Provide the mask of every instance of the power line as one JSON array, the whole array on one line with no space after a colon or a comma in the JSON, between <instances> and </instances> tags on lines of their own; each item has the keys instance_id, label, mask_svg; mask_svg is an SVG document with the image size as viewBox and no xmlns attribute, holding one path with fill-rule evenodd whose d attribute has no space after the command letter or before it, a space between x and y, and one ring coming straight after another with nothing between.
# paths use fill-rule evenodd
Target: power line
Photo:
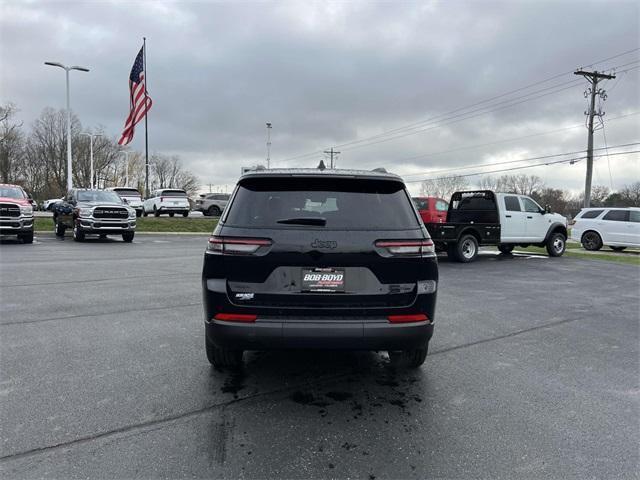
<instances>
[{"instance_id":1,"label":"power line","mask_svg":"<svg viewBox=\"0 0 640 480\"><path fill-rule=\"evenodd\" d=\"M427 124L434 121L437 118L471 108L520 91L525 90L533 86L548 82L552 80L568 74L573 73L573 71L568 71L547 78L504 93L479 102L444 113L433 118L414 123L372 136L338 145L336 147L341 147L371 140L377 138L388 136L394 133L410 129L414 129L421 125ZM597 61L587 65L590 67L617 58L624 56L639 50L639 47ZM298 155L280 160L283 163L312 156L323 153L322 149L312 152ZM635 63L635 61L612 68L617 68ZM500 103L512 101L522 97L506 100ZM392 138L400 138L407 135L402 135ZM413 133L418 133L425 130L419 130ZM372 142L371 145L382 142ZM548 87L544 91L555 87ZM527 96L534 95L529 93Z\"/></svg>"},{"instance_id":2,"label":"power line","mask_svg":"<svg viewBox=\"0 0 640 480\"><path fill-rule=\"evenodd\" d=\"M530 165L495 170L489 171L466 174L450 176L430 178L415 180L410 180L404 182L406 183L413 183L422 182L428 180L440 180L464 177L469 177L509 171L546 166L565 163L570 163L572 164L587 158L587 156L582 156L569 159L565 159L551 162L546 162ZM640 153L640 150L634 150L634 151L611 153L610 156L625 155L629 154ZM596 155L593 158L598 158L606 156L606 154Z\"/></svg>"},{"instance_id":3,"label":"power line","mask_svg":"<svg viewBox=\"0 0 640 480\"><path fill-rule=\"evenodd\" d=\"M526 161L539 160L564 156L580 154L586 152L586 150L576 151L525 158L490 163L470 165L437 170L406 174L401 176L404 178L413 176L428 175L439 173L445 173L472 168L483 168L493 166L502 165L525 162ZM624 148L632 146L640 145L640 142L630 143L593 149L599 151L607 148L612 149Z\"/></svg>"},{"instance_id":4,"label":"power line","mask_svg":"<svg viewBox=\"0 0 640 480\"><path fill-rule=\"evenodd\" d=\"M563 156L574 155L587 152L585 150L575 151L541 156L518 159L485 164L481 164L469 165L451 168L425 172L413 173L402 175L403 178L412 176L416 176L437 173L449 172L467 169L470 168L480 168L488 166L500 165L518 163L526 161L547 159L548 158L554 158ZM593 149L598 151L601 150L623 148L638 145L640 145L640 142L630 143Z\"/></svg>"},{"instance_id":5,"label":"power line","mask_svg":"<svg viewBox=\"0 0 640 480\"><path fill-rule=\"evenodd\" d=\"M393 160L393 162L400 162L450 153L465 150L475 149L490 146L496 145L513 141L531 138L539 136L547 135L572 129L583 127L585 125L581 123L576 125L555 129L533 134L517 137L512 137L498 141L481 144L478 144L461 147L435 152L425 153L409 157L404 157L400 159ZM640 111L627 114L611 117L607 120L611 121L631 116L640 114Z\"/></svg>"}]
</instances>

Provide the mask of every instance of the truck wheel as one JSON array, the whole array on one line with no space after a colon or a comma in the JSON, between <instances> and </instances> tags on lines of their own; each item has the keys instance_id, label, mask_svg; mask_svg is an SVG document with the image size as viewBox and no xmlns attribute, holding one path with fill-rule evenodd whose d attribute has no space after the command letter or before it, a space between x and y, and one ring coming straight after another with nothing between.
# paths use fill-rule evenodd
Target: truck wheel
<instances>
[{"instance_id":1,"label":"truck wheel","mask_svg":"<svg viewBox=\"0 0 640 480\"><path fill-rule=\"evenodd\" d=\"M65 233L65 227L58 221L56 221L55 224L55 235L59 237L64 237Z\"/></svg>"},{"instance_id":2,"label":"truck wheel","mask_svg":"<svg viewBox=\"0 0 640 480\"><path fill-rule=\"evenodd\" d=\"M85 240L85 232L79 227L77 223L76 224L73 229L73 237L74 241L81 242Z\"/></svg>"},{"instance_id":3,"label":"truck wheel","mask_svg":"<svg viewBox=\"0 0 640 480\"><path fill-rule=\"evenodd\" d=\"M562 256L565 251L566 247L566 237L561 233L558 232L551 234L546 243L546 247L549 257L558 257Z\"/></svg>"},{"instance_id":4,"label":"truck wheel","mask_svg":"<svg viewBox=\"0 0 640 480\"><path fill-rule=\"evenodd\" d=\"M31 232L20 234L19 237L23 242L25 244L29 244L33 243L34 234L32 230Z\"/></svg>"},{"instance_id":5,"label":"truck wheel","mask_svg":"<svg viewBox=\"0 0 640 480\"><path fill-rule=\"evenodd\" d=\"M188 218L189 212L187 211L185 212L184 213L183 211L182 216L186 218L187 216Z\"/></svg>"},{"instance_id":6,"label":"truck wheel","mask_svg":"<svg viewBox=\"0 0 640 480\"><path fill-rule=\"evenodd\" d=\"M174 217L174 212L170 212L169 215L170 217Z\"/></svg>"},{"instance_id":7,"label":"truck wheel","mask_svg":"<svg viewBox=\"0 0 640 480\"><path fill-rule=\"evenodd\" d=\"M620 246L610 246L610 247L613 251L620 252L626 249L626 247Z\"/></svg>"},{"instance_id":8,"label":"truck wheel","mask_svg":"<svg viewBox=\"0 0 640 480\"><path fill-rule=\"evenodd\" d=\"M602 246L602 240L600 236L597 232L591 231L587 231L589 232L584 233L581 240L583 247L587 250L591 251L595 251L599 250Z\"/></svg>"},{"instance_id":9,"label":"truck wheel","mask_svg":"<svg viewBox=\"0 0 640 480\"><path fill-rule=\"evenodd\" d=\"M208 361L213 365L217 367L236 368L243 364L243 350L230 350L218 348L205 337L205 344Z\"/></svg>"},{"instance_id":10,"label":"truck wheel","mask_svg":"<svg viewBox=\"0 0 640 480\"><path fill-rule=\"evenodd\" d=\"M501 244L503 245L498 245L498 249L501 253L505 254L509 254L513 251L514 247L515 246L511 245Z\"/></svg>"},{"instance_id":11,"label":"truck wheel","mask_svg":"<svg viewBox=\"0 0 640 480\"><path fill-rule=\"evenodd\" d=\"M136 217L141 217L142 215L142 211L140 210L136 210Z\"/></svg>"},{"instance_id":12,"label":"truck wheel","mask_svg":"<svg viewBox=\"0 0 640 480\"><path fill-rule=\"evenodd\" d=\"M156 209L155 204L153 208L153 213L155 217L159 217L160 216L160 212Z\"/></svg>"},{"instance_id":13,"label":"truck wheel","mask_svg":"<svg viewBox=\"0 0 640 480\"><path fill-rule=\"evenodd\" d=\"M126 232L122 234L123 240L128 243L130 243L133 241L135 232Z\"/></svg>"},{"instance_id":14,"label":"truck wheel","mask_svg":"<svg viewBox=\"0 0 640 480\"><path fill-rule=\"evenodd\" d=\"M145 218L146 217L148 216L148 212L144 209L144 206L142 210L142 214Z\"/></svg>"},{"instance_id":15,"label":"truck wheel","mask_svg":"<svg viewBox=\"0 0 640 480\"><path fill-rule=\"evenodd\" d=\"M409 368L416 368L421 366L425 361L428 350L428 344L424 348L401 351L390 351L388 352L391 363L397 366Z\"/></svg>"},{"instance_id":16,"label":"truck wheel","mask_svg":"<svg viewBox=\"0 0 640 480\"><path fill-rule=\"evenodd\" d=\"M214 205L212 205L207 211L208 215L211 216L220 216L221 213L220 208Z\"/></svg>"},{"instance_id":17,"label":"truck wheel","mask_svg":"<svg viewBox=\"0 0 640 480\"><path fill-rule=\"evenodd\" d=\"M457 254L457 261L464 263L468 263L473 261L476 257L478 253L478 242L474 235L468 234L462 236L458 242L456 246Z\"/></svg>"}]
</instances>

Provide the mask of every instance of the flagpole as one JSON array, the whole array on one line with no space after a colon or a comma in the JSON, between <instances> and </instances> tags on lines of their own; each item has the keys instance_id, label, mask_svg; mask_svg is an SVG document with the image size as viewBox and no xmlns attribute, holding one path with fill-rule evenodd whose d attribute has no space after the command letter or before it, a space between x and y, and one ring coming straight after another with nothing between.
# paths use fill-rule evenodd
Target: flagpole
<instances>
[{"instance_id":1,"label":"flagpole","mask_svg":"<svg viewBox=\"0 0 640 480\"><path fill-rule=\"evenodd\" d=\"M148 145L148 110L145 114L145 198L148 198L150 194L149 189L149 168ZM145 111L147 104L147 82L146 53L146 37L143 37L143 56L144 78Z\"/></svg>"}]
</instances>

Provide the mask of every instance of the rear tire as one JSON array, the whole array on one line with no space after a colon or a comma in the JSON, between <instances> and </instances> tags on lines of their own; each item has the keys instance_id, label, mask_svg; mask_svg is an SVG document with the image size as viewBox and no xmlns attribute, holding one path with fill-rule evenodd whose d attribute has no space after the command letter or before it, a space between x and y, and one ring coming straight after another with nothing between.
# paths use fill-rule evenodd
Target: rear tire
<instances>
[{"instance_id":1,"label":"rear tire","mask_svg":"<svg viewBox=\"0 0 640 480\"><path fill-rule=\"evenodd\" d=\"M592 251L596 251L601 249L603 244L602 245L602 240L600 236L597 232L593 231L589 231L584 233L582 237L581 242L583 246L586 250Z\"/></svg>"},{"instance_id":2,"label":"rear tire","mask_svg":"<svg viewBox=\"0 0 640 480\"><path fill-rule=\"evenodd\" d=\"M620 246L610 246L610 247L613 251L620 252L626 249L626 247Z\"/></svg>"},{"instance_id":3,"label":"rear tire","mask_svg":"<svg viewBox=\"0 0 640 480\"><path fill-rule=\"evenodd\" d=\"M85 241L85 232L79 227L77 223L76 224L73 229L73 237L74 241L81 242Z\"/></svg>"},{"instance_id":4,"label":"rear tire","mask_svg":"<svg viewBox=\"0 0 640 480\"><path fill-rule=\"evenodd\" d=\"M136 210L136 217L141 217L142 215L142 211L138 210Z\"/></svg>"},{"instance_id":5,"label":"rear tire","mask_svg":"<svg viewBox=\"0 0 640 480\"><path fill-rule=\"evenodd\" d=\"M501 244L503 245L498 245L498 249L501 253L506 254L511 254L515 246L511 245Z\"/></svg>"},{"instance_id":6,"label":"rear tire","mask_svg":"<svg viewBox=\"0 0 640 480\"><path fill-rule=\"evenodd\" d=\"M412 368L417 368L424 364L428 351L428 343L424 348L401 351L390 351L388 352L391 363L399 367Z\"/></svg>"},{"instance_id":7,"label":"rear tire","mask_svg":"<svg viewBox=\"0 0 640 480\"><path fill-rule=\"evenodd\" d=\"M134 238L135 232L127 232L122 234L122 239L123 237L124 242L130 243L132 242Z\"/></svg>"},{"instance_id":8,"label":"rear tire","mask_svg":"<svg viewBox=\"0 0 640 480\"><path fill-rule=\"evenodd\" d=\"M153 208L153 213L155 217L159 217L160 216L160 212L156 209L155 204Z\"/></svg>"},{"instance_id":9,"label":"rear tire","mask_svg":"<svg viewBox=\"0 0 640 480\"><path fill-rule=\"evenodd\" d=\"M148 216L148 212L143 208L142 212L142 216L146 217Z\"/></svg>"},{"instance_id":10,"label":"rear tire","mask_svg":"<svg viewBox=\"0 0 640 480\"><path fill-rule=\"evenodd\" d=\"M565 251L566 247L566 237L561 233L558 232L551 234L546 243L546 247L549 257L559 257L563 255Z\"/></svg>"},{"instance_id":11,"label":"rear tire","mask_svg":"<svg viewBox=\"0 0 640 480\"><path fill-rule=\"evenodd\" d=\"M186 218L186 216L187 218L189 214L188 210L187 212L183 212L182 215L182 216Z\"/></svg>"},{"instance_id":12,"label":"rear tire","mask_svg":"<svg viewBox=\"0 0 640 480\"><path fill-rule=\"evenodd\" d=\"M243 350L230 350L218 348L205 337L205 345L207 358L210 363L216 367L229 368L236 368L242 365L243 361Z\"/></svg>"},{"instance_id":13,"label":"rear tire","mask_svg":"<svg viewBox=\"0 0 640 480\"><path fill-rule=\"evenodd\" d=\"M169 215L170 217L174 217L174 212L170 212Z\"/></svg>"},{"instance_id":14,"label":"rear tire","mask_svg":"<svg viewBox=\"0 0 640 480\"><path fill-rule=\"evenodd\" d=\"M456 252L457 261L463 263L468 263L473 261L477 256L479 247L477 239L472 234L466 234L468 235L463 235L455 246Z\"/></svg>"},{"instance_id":15,"label":"rear tire","mask_svg":"<svg viewBox=\"0 0 640 480\"><path fill-rule=\"evenodd\" d=\"M209 216L220 216L221 212L220 208L214 205L211 205L207 211Z\"/></svg>"},{"instance_id":16,"label":"rear tire","mask_svg":"<svg viewBox=\"0 0 640 480\"><path fill-rule=\"evenodd\" d=\"M33 243L34 234L32 230L31 232L29 232L24 234L20 234L18 237L22 240L24 244L29 244Z\"/></svg>"}]
</instances>

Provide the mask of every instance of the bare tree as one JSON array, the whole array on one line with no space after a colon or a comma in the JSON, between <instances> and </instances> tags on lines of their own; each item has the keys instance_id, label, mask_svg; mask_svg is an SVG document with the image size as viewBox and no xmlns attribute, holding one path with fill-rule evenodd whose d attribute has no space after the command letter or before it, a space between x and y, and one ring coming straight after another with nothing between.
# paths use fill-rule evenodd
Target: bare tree
<instances>
[{"instance_id":1,"label":"bare tree","mask_svg":"<svg viewBox=\"0 0 640 480\"><path fill-rule=\"evenodd\" d=\"M452 177L444 177L426 180L423 181L421 185L421 194L427 196L434 196L448 200L455 191L463 190L468 187L468 182L466 178L461 176L454 176Z\"/></svg>"},{"instance_id":2,"label":"bare tree","mask_svg":"<svg viewBox=\"0 0 640 480\"><path fill-rule=\"evenodd\" d=\"M537 191L543 188L544 184L541 178L535 175L518 174L520 175L503 175L499 177L491 177L493 176L482 177L479 183L481 188L506 193L513 193L532 196Z\"/></svg>"},{"instance_id":3,"label":"bare tree","mask_svg":"<svg viewBox=\"0 0 640 480\"><path fill-rule=\"evenodd\" d=\"M7 183L14 183L19 181L23 173L23 167L22 163L24 151L24 136L21 129L23 123L19 123L14 120L17 109L14 104L8 103L0 108L0 181Z\"/></svg>"}]
</instances>

